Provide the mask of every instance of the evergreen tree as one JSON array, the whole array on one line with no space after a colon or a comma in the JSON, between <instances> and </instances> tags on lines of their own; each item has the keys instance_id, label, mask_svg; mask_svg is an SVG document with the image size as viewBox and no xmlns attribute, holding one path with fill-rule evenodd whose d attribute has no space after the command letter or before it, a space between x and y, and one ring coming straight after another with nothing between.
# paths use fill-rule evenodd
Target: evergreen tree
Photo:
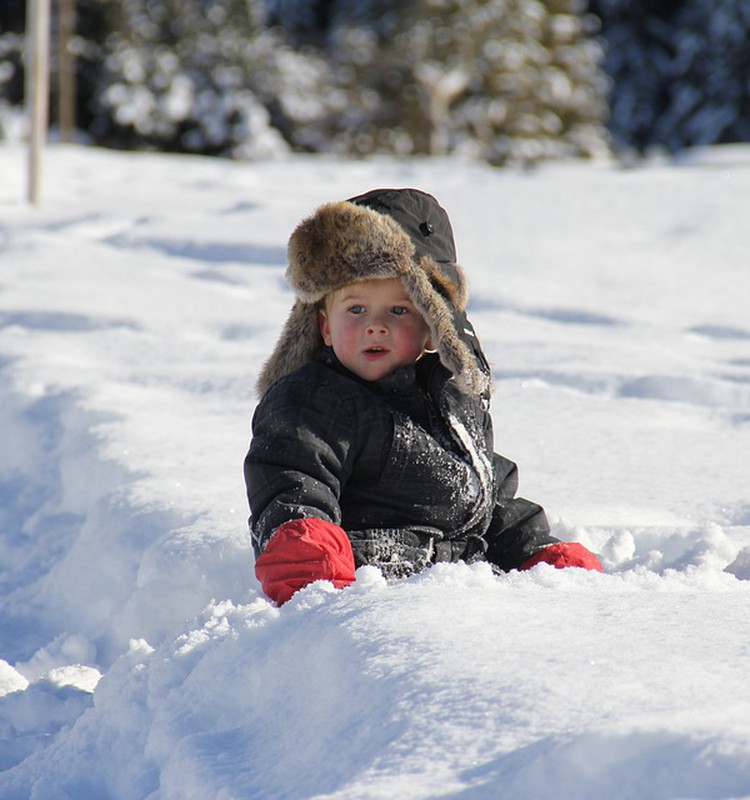
<instances>
[{"instance_id":1,"label":"evergreen tree","mask_svg":"<svg viewBox=\"0 0 750 800\"><path fill-rule=\"evenodd\" d=\"M544 158L572 155L591 155L606 150L604 87L599 46L589 37L582 5L576 0L413 0L398 3L382 0L366 7L371 22L366 28L343 13L333 16L337 23L329 42L329 55L335 61L338 83L353 99L331 133L334 148L347 151L439 154L466 153L497 163L532 163ZM365 89L357 97L355 88Z\"/></svg>"},{"instance_id":2,"label":"evergreen tree","mask_svg":"<svg viewBox=\"0 0 750 800\"><path fill-rule=\"evenodd\" d=\"M750 141L750 6L746 0L722 0L711 2L704 1L685 4L678 18L679 25L670 86L669 101L655 128L654 138L673 151L686 146L745 141Z\"/></svg>"},{"instance_id":3,"label":"evergreen tree","mask_svg":"<svg viewBox=\"0 0 750 800\"><path fill-rule=\"evenodd\" d=\"M18 107L23 103L24 93L23 49L23 4L17 0L11 0L0 8L0 142L5 139L14 138L20 131L22 124L21 116Z\"/></svg>"},{"instance_id":4,"label":"evergreen tree","mask_svg":"<svg viewBox=\"0 0 750 800\"><path fill-rule=\"evenodd\" d=\"M269 15L269 24L282 26L289 36L291 42L298 46L307 43L320 43L327 33L331 26L334 0L265 0Z\"/></svg>"},{"instance_id":5,"label":"evergreen tree","mask_svg":"<svg viewBox=\"0 0 750 800\"><path fill-rule=\"evenodd\" d=\"M4 0L0 7L0 32L5 31L22 32L25 24L26 8L25 0Z\"/></svg>"},{"instance_id":6,"label":"evergreen tree","mask_svg":"<svg viewBox=\"0 0 750 800\"><path fill-rule=\"evenodd\" d=\"M750 4L744 0L591 0L590 9L601 17L606 56L604 67L611 78L610 105L610 126L614 140L620 145L642 151L653 145L661 145L674 152L690 145L750 140L750 49L746 46L750 35Z\"/></svg>"},{"instance_id":7,"label":"evergreen tree","mask_svg":"<svg viewBox=\"0 0 750 800\"><path fill-rule=\"evenodd\" d=\"M595 154L606 149L600 49L591 37L581 0L357 0L89 0L78 0L91 12L79 16L78 52L83 82L79 76L80 118L96 143L121 147L142 147L246 157L293 149L351 154L468 154L496 163L530 163L549 157ZM101 20L90 30L82 30L87 19Z\"/></svg>"},{"instance_id":8,"label":"evergreen tree","mask_svg":"<svg viewBox=\"0 0 750 800\"><path fill-rule=\"evenodd\" d=\"M0 103L19 104L23 101L23 70L22 66L23 38L21 34L9 31L4 32L0 31Z\"/></svg>"},{"instance_id":9,"label":"evergreen tree","mask_svg":"<svg viewBox=\"0 0 750 800\"><path fill-rule=\"evenodd\" d=\"M22 63L25 10L23 0L7 0L0 8L0 110L23 102L23 68ZM2 120L0 120L0 139L3 138L2 127Z\"/></svg>"},{"instance_id":10,"label":"evergreen tree","mask_svg":"<svg viewBox=\"0 0 750 800\"><path fill-rule=\"evenodd\" d=\"M282 137L272 124L268 105L273 97L278 115L298 113L294 92L303 92L310 67L305 63L292 90L284 79L284 70L296 71L295 56L283 48L278 34L266 28L265 9L260 0L125 0L117 6L119 16L111 22L114 33L107 39L108 51L98 90L98 110L91 128L98 141L117 146L149 145L165 149L246 157L272 154L287 149Z\"/></svg>"},{"instance_id":11,"label":"evergreen tree","mask_svg":"<svg viewBox=\"0 0 750 800\"><path fill-rule=\"evenodd\" d=\"M682 4L682 0L593 0L591 9L601 17L605 52L604 69L611 78L609 101L609 125L615 143L621 147L633 147L641 151L653 140L653 132L659 117L669 101L669 83L667 78L671 72L675 48L675 18Z\"/></svg>"}]
</instances>

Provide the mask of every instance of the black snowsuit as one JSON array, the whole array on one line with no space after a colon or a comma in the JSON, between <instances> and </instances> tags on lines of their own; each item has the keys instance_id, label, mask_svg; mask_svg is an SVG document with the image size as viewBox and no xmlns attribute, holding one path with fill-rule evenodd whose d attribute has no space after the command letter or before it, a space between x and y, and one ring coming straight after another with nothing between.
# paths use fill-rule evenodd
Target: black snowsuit
<instances>
[{"instance_id":1,"label":"black snowsuit","mask_svg":"<svg viewBox=\"0 0 750 800\"><path fill-rule=\"evenodd\" d=\"M426 354L416 363L375 382L364 381L343 367L330 349L324 351L322 360L309 363L275 383L263 397L253 417L253 436L244 466L255 554L259 555L278 526L290 519L316 517L342 526L352 543L356 565L374 564L388 577L401 577L421 570L437 561L487 560L506 571L520 566L545 545L555 543L541 507L515 495L518 483L516 464L493 452L492 423L485 402L461 393L436 355Z\"/></svg>"}]
</instances>

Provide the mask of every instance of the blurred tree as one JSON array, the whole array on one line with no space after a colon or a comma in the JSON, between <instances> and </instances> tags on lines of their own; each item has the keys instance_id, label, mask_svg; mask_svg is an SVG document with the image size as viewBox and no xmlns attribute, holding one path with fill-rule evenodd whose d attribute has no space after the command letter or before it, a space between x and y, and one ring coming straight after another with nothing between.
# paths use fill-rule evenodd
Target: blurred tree
<instances>
[{"instance_id":1,"label":"blurred tree","mask_svg":"<svg viewBox=\"0 0 750 800\"><path fill-rule=\"evenodd\" d=\"M91 130L97 140L113 146L151 146L164 149L212 154L248 155L275 151L282 146L280 136L271 128L268 113L252 90L262 80L275 43L273 35L265 32L262 4L251 0L124 0L112 8L111 33L106 42L106 54L96 93L97 103Z\"/></svg>"},{"instance_id":2,"label":"blurred tree","mask_svg":"<svg viewBox=\"0 0 750 800\"><path fill-rule=\"evenodd\" d=\"M92 118L91 107L96 77L101 69L102 53L102 38L110 28L107 19L108 3L101 0L76 0L76 32L71 44L71 49L76 58L75 89L74 93L77 101L76 116L80 130L87 130ZM26 16L26 0L3 0L0 6L0 140L5 136L4 126L11 117L9 110L12 106L20 109L24 101L24 72L23 57ZM54 81L51 85L51 98L52 112L50 120L53 126L56 120L57 86ZM51 44L51 70L55 75L57 66L57 39L53 34ZM56 32L58 24L57 12L59 7L58 3L52 3L52 29Z\"/></svg>"},{"instance_id":3,"label":"blurred tree","mask_svg":"<svg viewBox=\"0 0 750 800\"><path fill-rule=\"evenodd\" d=\"M606 150L601 51L591 35L582 0L357 0L131 0L77 0L79 30L74 44L78 67L78 119L96 143L120 147L143 147L247 157L293 149L351 154L465 154L497 163L532 163L544 158L594 154Z\"/></svg>"},{"instance_id":4,"label":"blurred tree","mask_svg":"<svg viewBox=\"0 0 750 800\"><path fill-rule=\"evenodd\" d=\"M0 7L0 31L5 31L22 32L25 26L26 6L26 0L4 0Z\"/></svg>"},{"instance_id":5,"label":"blurred tree","mask_svg":"<svg viewBox=\"0 0 750 800\"><path fill-rule=\"evenodd\" d=\"M22 58L23 44L23 38L22 34L8 31L4 32L0 31L0 103L4 102L10 105L22 104L24 91Z\"/></svg>"},{"instance_id":6,"label":"blurred tree","mask_svg":"<svg viewBox=\"0 0 750 800\"><path fill-rule=\"evenodd\" d=\"M670 84L669 100L663 113L657 121L654 138L674 151L687 146L745 141L750 141L750 7L747 0L705 0L683 4L678 19L678 32Z\"/></svg>"},{"instance_id":7,"label":"blurred tree","mask_svg":"<svg viewBox=\"0 0 750 800\"><path fill-rule=\"evenodd\" d=\"M75 0L75 34L70 46L75 60L75 87L74 92L76 101L75 118L79 136L90 130L96 111L96 95L106 53L106 42L113 23L113 3L101 0ZM53 104L57 100L53 94Z\"/></svg>"},{"instance_id":8,"label":"blurred tree","mask_svg":"<svg viewBox=\"0 0 750 800\"><path fill-rule=\"evenodd\" d=\"M656 145L675 151L691 145L750 140L750 49L747 45L750 34L750 4L745 0L590 0L590 10L602 19L602 34L606 55L604 67L611 79L610 104L610 128L616 144L642 151Z\"/></svg>"},{"instance_id":9,"label":"blurred tree","mask_svg":"<svg viewBox=\"0 0 750 800\"><path fill-rule=\"evenodd\" d=\"M23 34L25 27L25 0L4 0L0 8L0 104L14 105L23 102L23 73L22 62Z\"/></svg>"},{"instance_id":10,"label":"blurred tree","mask_svg":"<svg viewBox=\"0 0 750 800\"><path fill-rule=\"evenodd\" d=\"M21 0L4 0L0 5L0 142L5 139L17 139L21 137L25 121L21 109L24 100L23 35L25 24L25 3Z\"/></svg>"},{"instance_id":11,"label":"blurred tree","mask_svg":"<svg viewBox=\"0 0 750 800\"><path fill-rule=\"evenodd\" d=\"M641 150L651 143L656 122L669 101L669 81L675 50L675 19L683 0L592 0L589 8L602 19L602 37L605 44L604 69L611 78L609 101L609 126L616 145L635 148Z\"/></svg>"},{"instance_id":12,"label":"blurred tree","mask_svg":"<svg viewBox=\"0 0 750 800\"><path fill-rule=\"evenodd\" d=\"M545 158L606 153L605 85L600 66L602 55L599 45L591 38L583 5L579 0L414 0L398 3L384 0L357 8L355 15L344 10L343 2L332 12L333 27L326 46L338 84L352 98L341 118L332 121L331 140L333 149L346 151L436 154L459 153L480 157L492 163L532 163Z\"/></svg>"},{"instance_id":13,"label":"blurred tree","mask_svg":"<svg viewBox=\"0 0 750 800\"><path fill-rule=\"evenodd\" d=\"M283 27L289 35L291 42L298 46L302 44L311 43L319 44L331 27L334 4L334 0L266 0L269 16L269 24Z\"/></svg>"}]
</instances>

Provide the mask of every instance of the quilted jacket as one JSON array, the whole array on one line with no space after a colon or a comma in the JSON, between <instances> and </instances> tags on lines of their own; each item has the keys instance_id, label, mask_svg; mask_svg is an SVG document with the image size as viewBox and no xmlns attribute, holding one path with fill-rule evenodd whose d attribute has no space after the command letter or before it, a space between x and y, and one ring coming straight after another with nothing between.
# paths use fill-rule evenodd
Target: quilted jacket
<instances>
[{"instance_id":1,"label":"quilted jacket","mask_svg":"<svg viewBox=\"0 0 750 800\"><path fill-rule=\"evenodd\" d=\"M315 517L341 525L351 541L357 566L374 563L388 577L399 577L419 571L437 561L488 560L504 571L518 567L544 546L559 541L550 535L544 511L536 504L516 496L518 481L516 465L493 452L492 421L485 401L462 393L436 355L426 354L416 364L405 367L378 381L366 382L344 368L328 348L319 360L310 362L273 384L263 397L253 416L253 437L243 466L251 514L250 523L256 557L279 526L289 519Z\"/></svg>"}]
</instances>

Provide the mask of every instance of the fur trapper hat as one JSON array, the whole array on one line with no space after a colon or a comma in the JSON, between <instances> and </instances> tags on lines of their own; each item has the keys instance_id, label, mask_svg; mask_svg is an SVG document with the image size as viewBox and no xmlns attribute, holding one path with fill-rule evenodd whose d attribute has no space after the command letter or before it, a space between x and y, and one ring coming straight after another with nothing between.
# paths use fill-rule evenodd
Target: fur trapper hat
<instances>
[{"instance_id":1,"label":"fur trapper hat","mask_svg":"<svg viewBox=\"0 0 750 800\"><path fill-rule=\"evenodd\" d=\"M258 392L261 397L277 380L318 357L323 346L318 320L320 303L326 295L351 283L374 279L400 278L408 295L429 326L432 340L441 361L464 391L476 397L485 394L489 387L489 377L476 355L478 349L473 331L464 314L467 301L467 287L463 271L457 262L452 230L447 214L432 196L416 189L378 189L348 200L326 204L298 225L289 240L286 277L297 298L272 354L264 366L258 381Z\"/></svg>"}]
</instances>

